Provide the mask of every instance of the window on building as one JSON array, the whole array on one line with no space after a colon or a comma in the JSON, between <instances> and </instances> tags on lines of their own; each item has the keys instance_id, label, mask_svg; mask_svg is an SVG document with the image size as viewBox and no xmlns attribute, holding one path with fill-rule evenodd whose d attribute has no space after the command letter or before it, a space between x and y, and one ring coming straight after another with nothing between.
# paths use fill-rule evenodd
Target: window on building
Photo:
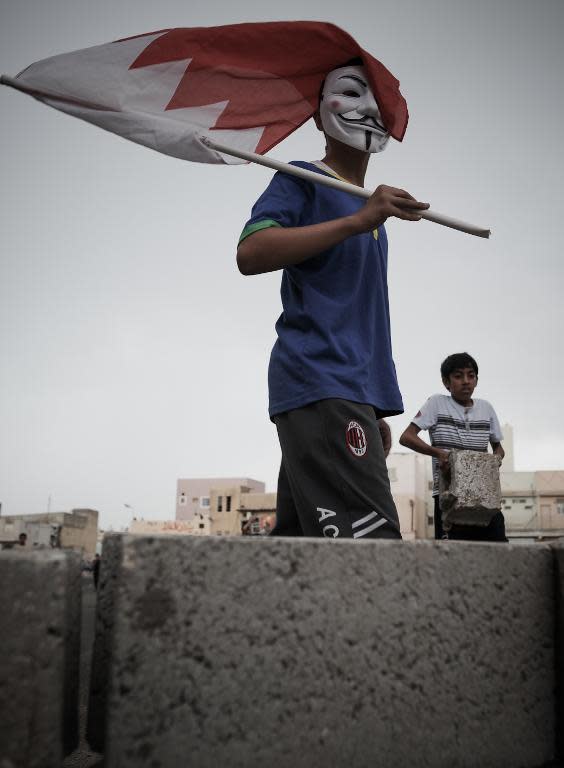
<instances>
[{"instance_id":1,"label":"window on building","mask_svg":"<svg viewBox=\"0 0 564 768\"><path fill-rule=\"evenodd\" d=\"M217 501L217 510L218 512L222 512L223 510L223 498L222 496L218 496Z\"/></svg>"},{"instance_id":2,"label":"window on building","mask_svg":"<svg viewBox=\"0 0 564 768\"><path fill-rule=\"evenodd\" d=\"M199 523L199 529L203 529L205 526L205 524L203 523Z\"/></svg>"},{"instance_id":3,"label":"window on building","mask_svg":"<svg viewBox=\"0 0 564 768\"><path fill-rule=\"evenodd\" d=\"M187 501L186 495L182 494L181 495L179 498L179 505L181 506L185 506Z\"/></svg>"},{"instance_id":4,"label":"window on building","mask_svg":"<svg viewBox=\"0 0 564 768\"><path fill-rule=\"evenodd\" d=\"M200 498L200 508L209 508L210 504L210 498L207 496L203 496L201 497Z\"/></svg>"},{"instance_id":5,"label":"window on building","mask_svg":"<svg viewBox=\"0 0 564 768\"><path fill-rule=\"evenodd\" d=\"M192 497L192 501L193 503L197 503L199 501L199 497Z\"/></svg>"},{"instance_id":6,"label":"window on building","mask_svg":"<svg viewBox=\"0 0 564 768\"><path fill-rule=\"evenodd\" d=\"M557 498L556 501L556 510L558 514L563 514L564 516L564 498Z\"/></svg>"},{"instance_id":7,"label":"window on building","mask_svg":"<svg viewBox=\"0 0 564 768\"><path fill-rule=\"evenodd\" d=\"M231 510L231 496L226 496L226 512L230 512Z\"/></svg>"}]
</instances>

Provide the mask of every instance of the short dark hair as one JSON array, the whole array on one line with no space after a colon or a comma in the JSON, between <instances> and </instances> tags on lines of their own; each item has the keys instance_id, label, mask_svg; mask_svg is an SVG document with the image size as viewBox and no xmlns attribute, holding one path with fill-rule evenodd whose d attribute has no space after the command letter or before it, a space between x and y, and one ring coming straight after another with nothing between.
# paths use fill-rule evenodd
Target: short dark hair
<instances>
[{"instance_id":1,"label":"short dark hair","mask_svg":"<svg viewBox=\"0 0 564 768\"><path fill-rule=\"evenodd\" d=\"M464 351L463 353L456 353L449 356L442 362L440 370L442 379L448 380L453 371L457 369L470 368L474 370L477 377L478 375L478 366L474 358Z\"/></svg>"}]
</instances>

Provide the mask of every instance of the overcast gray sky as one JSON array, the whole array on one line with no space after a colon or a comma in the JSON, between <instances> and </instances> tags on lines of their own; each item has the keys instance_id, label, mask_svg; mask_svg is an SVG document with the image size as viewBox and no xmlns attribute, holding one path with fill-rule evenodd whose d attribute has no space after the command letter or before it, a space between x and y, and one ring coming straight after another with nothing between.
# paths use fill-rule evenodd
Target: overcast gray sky
<instances>
[{"instance_id":1,"label":"overcast gray sky","mask_svg":"<svg viewBox=\"0 0 564 768\"><path fill-rule=\"evenodd\" d=\"M126 502L144 518L173 518L177 477L247 475L264 481L274 491L280 455L275 430L267 415L267 364L280 305L280 273L244 279L235 269L236 242L252 205L272 173L255 166L222 167L198 165L160 155L57 112L9 88L0 88L0 195L0 498L3 514L44 512L50 495L52 510L86 506L101 510L103 526L127 524ZM441 390L438 366L447 353L467 350L479 360L480 380L476 395L492 401L501 420L514 426L516 469L564 469L564 412L560 405L564 375L561 235L564 107L562 97L564 5L560 0L457 0L309 1L286 0L279 12L262 2L242 0L231 8L221 0L197 4L167 0L155 4L136 0L17 0L0 9L0 71L12 75L41 58L157 29L279 19L315 19L337 23L398 76L412 116L405 139L371 160L366 184L402 186L436 210L492 228L492 240L482 240L429 223L389 222L390 258L389 279L394 353L406 414L390 420L395 440L428 395ZM320 134L309 123L270 153L281 160L321 158Z\"/></svg>"}]
</instances>

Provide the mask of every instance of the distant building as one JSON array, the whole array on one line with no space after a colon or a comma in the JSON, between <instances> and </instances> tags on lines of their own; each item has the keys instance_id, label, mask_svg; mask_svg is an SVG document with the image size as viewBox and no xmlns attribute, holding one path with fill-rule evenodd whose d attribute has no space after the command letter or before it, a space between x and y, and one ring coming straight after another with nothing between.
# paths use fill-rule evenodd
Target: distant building
<instances>
[{"instance_id":1,"label":"distant building","mask_svg":"<svg viewBox=\"0 0 564 768\"><path fill-rule=\"evenodd\" d=\"M501 473L514 472L514 444L513 427L509 424L502 425L503 440L502 442L505 454L501 468Z\"/></svg>"},{"instance_id":2,"label":"distant building","mask_svg":"<svg viewBox=\"0 0 564 768\"><path fill-rule=\"evenodd\" d=\"M96 551L98 527L98 511L89 509L74 509L69 512L59 512L31 515L0 516L0 540L3 546L10 546L17 541L20 533L27 533L27 548L41 547L64 548L76 550L85 558L93 558Z\"/></svg>"},{"instance_id":3,"label":"distant building","mask_svg":"<svg viewBox=\"0 0 564 768\"><path fill-rule=\"evenodd\" d=\"M255 487L260 487L260 490L254 490L247 484L221 488L210 488L210 505L211 533L215 535L238 535L242 533L242 526L250 517L254 510L256 516L261 513L260 517L264 517L265 512L271 514L275 509L275 503L276 494L265 494L264 489L264 483L255 482ZM266 497L270 499L267 510L264 507Z\"/></svg>"},{"instance_id":4,"label":"distant building","mask_svg":"<svg viewBox=\"0 0 564 768\"><path fill-rule=\"evenodd\" d=\"M210 535L209 521L209 517L206 517L204 523L197 518L189 521L177 520L146 520L134 518L128 528L128 533L135 534L146 534L144 535L157 534L190 535Z\"/></svg>"},{"instance_id":5,"label":"distant building","mask_svg":"<svg viewBox=\"0 0 564 768\"><path fill-rule=\"evenodd\" d=\"M270 533L275 524L276 514L276 505L277 493L245 493L240 495L240 505L238 508L240 530L251 535L264 535Z\"/></svg>"},{"instance_id":6,"label":"distant building","mask_svg":"<svg viewBox=\"0 0 564 768\"><path fill-rule=\"evenodd\" d=\"M212 488L215 492L215 512L224 515L237 507L232 497L234 493L233 489L240 489L240 492L248 493L253 492L263 493L265 489L265 483L248 478L190 478L177 480L176 511L176 521L196 521L198 525L210 526L210 531L213 532L210 519ZM221 516L219 528L224 533L221 523L227 523L227 518ZM217 510L218 502L221 509Z\"/></svg>"},{"instance_id":7,"label":"distant building","mask_svg":"<svg viewBox=\"0 0 564 768\"><path fill-rule=\"evenodd\" d=\"M223 535L240 535L244 524L249 523L253 534L266 534L274 524L276 493L265 493L265 486L263 482L247 478L186 478L177 480L176 520L149 520L133 518L127 529L130 534ZM97 546L100 551L100 539Z\"/></svg>"},{"instance_id":8,"label":"distant building","mask_svg":"<svg viewBox=\"0 0 564 768\"><path fill-rule=\"evenodd\" d=\"M506 523L507 538L518 540L532 540L541 541L564 537L564 470L554 471L520 472L501 472L502 508Z\"/></svg>"},{"instance_id":9,"label":"distant building","mask_svg":"<svg viewBox=\"0 0 564 768\"><path fill-rule=\"evenodd\" d=\"M434 534L433 513L431 461L425 456L412 452L391 452L387 458L387 464L391 490L398 513L402 537L407 540L433 538Z\"/></svg>"}]
</instances>

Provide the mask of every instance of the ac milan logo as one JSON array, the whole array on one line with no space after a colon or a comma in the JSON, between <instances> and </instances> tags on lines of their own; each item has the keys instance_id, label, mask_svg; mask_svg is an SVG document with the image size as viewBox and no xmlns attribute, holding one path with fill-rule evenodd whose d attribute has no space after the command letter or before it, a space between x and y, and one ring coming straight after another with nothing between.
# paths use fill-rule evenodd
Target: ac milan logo
<instances>
[{"instance_id":1,"label":"ac milan logo","mask_svg":"<svg viewBox=\"0 0 564 768\"><path fill-rule=\"evenodd\" d=\"M359 457L365 455L367 448L367 442L364 430L356 421L350 421L346 430L346 443L348 448L354 455Z\"/></svg>"}]
</instances>

